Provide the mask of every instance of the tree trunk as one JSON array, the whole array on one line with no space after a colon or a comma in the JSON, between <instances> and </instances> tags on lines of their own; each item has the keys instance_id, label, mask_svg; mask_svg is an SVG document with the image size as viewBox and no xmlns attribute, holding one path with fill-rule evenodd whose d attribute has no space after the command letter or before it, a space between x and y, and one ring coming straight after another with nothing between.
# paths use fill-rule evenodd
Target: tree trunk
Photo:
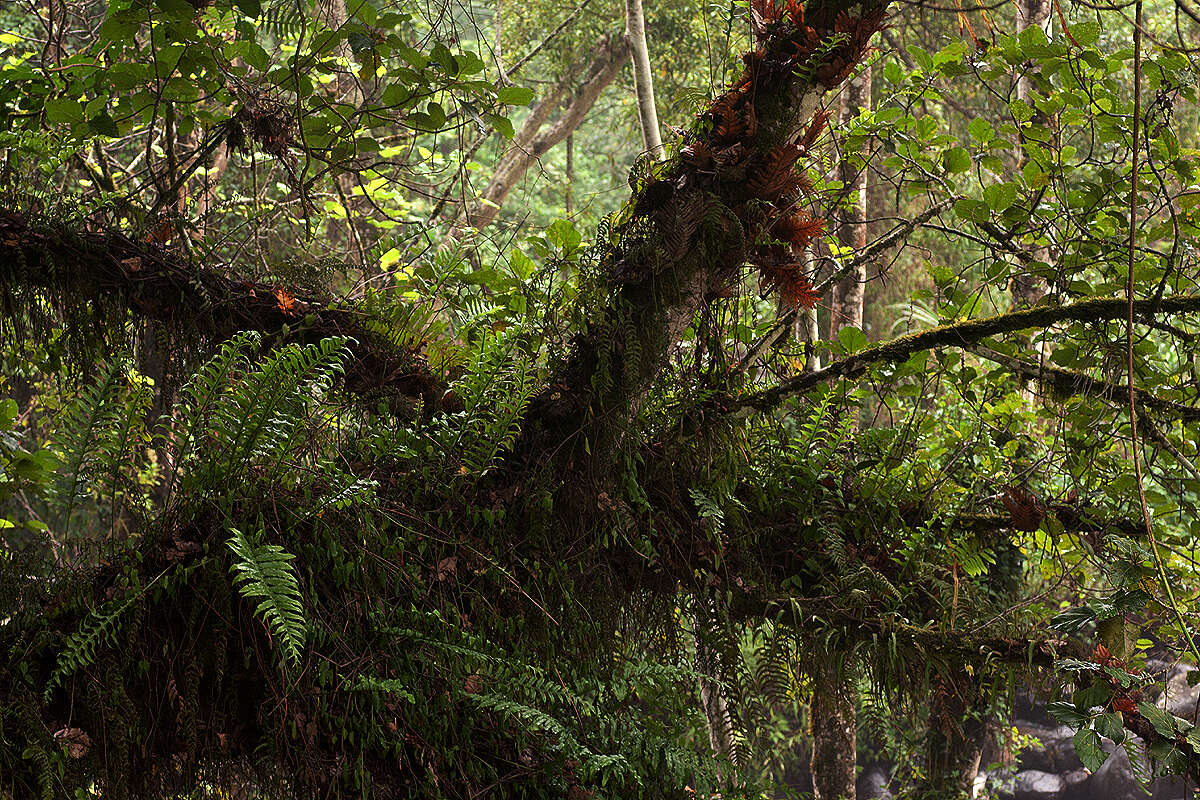
<instances>
[{"instance_id":1,"label":"tree trunk","mask_svg":"<svg viewBox=\"0 0 1200 800\"><path fill-rule=\"evenodd\" d=\"M840 210L836 225L839 244L844 248L849 247L861 253L867 245L867 161L870 149L865 147L858 153L843 152L838 170L840 179L849 193L849 206ZM836 338L837 332L844 327L863 328L864 294L867 266L865 261L833 286L831 309L831 338ZM842 95L839 117L840 125L844 128L863 111L871 108L871 70L869 66L847 83Z\"/></svg>"},{"instance_id":2,"label":"tree trunk","mask_svg":"<svg viewBox=\"0 0 1200 800\"><path fill-rule=\"evenodd\" d=\"M480 230L493 222L508 195L528 170L538 159L579 127L603 90L616 78L629 56L629 48L622 39L605 38L598 43L591 63L582 82L571 95L557 121L543 132L543 128L574 82L573 76L560 81L541 102L536 104L515 136L512 146L501 159L481 196L465 214L466 225Z\"/></svg>"},{"instance_id":3,"label":"tree trunk","mask_svg":"<svg viewBox=\"0 0 1200 800\"><path fill-rule=\"evenodd\" d=\"M626 30L625 37L632 54L635 90L644 151L657 160L661 160L665 155L661 140L658 121L647 45L645 37L644 18L642 0L626 0Z\"/></svg>"},{"instance_id":4,"label":"tree trunk","mask_svg":"<svg viewBox=\"0 0 1200 800\"><path fill-rule=\"evenodd\" d=\"M813 672L812 732L813 738L812 768L815 800L856 800L856 696L851 665L843 665L840 671L832 668L826 659ZM839 176L849 193L849 205L840 209L836 223L839 245L863 252L867 243L867 173L868 147L856 153L844 149L838 169ZM830 332L834 340L842 327L862 328L864 311L866 266L865 261L833 285ZM871 109L871 71L868 67L847 83L841 97L839 121L843 130L863 111ZM857 408L852 422L857 422Z\"/></svg>"},{"instance_id":5,"label":"tree trunk","mask_svg":"<svg viewBox=\"0 0 1200 800\"><path fill-rule=\"evenodd\" d=\"M1010 282L1011 306L1014 310L1035 305L1047 291L1045 280L1035 275L1019 272ZM1017 0L1017 21L1018 33L1032 27L1046 27L1049 20L1050 0ZM1034 67L1033 61L1026 61L1021 67L1016 86L1016 97L1034 108L1032 95L1036 90L1028 74ZM1018 173L1028 161L1023 135L1019 134L1019 143L1014 154ZM1049 263L1049 248L1044 246L1035 246L1029 249L1035 261ZM1034 122L1038 120L1042 113L1035 111Z\"/></svg>"},{"instance_id":6,"label":"tree trunk","mask_svg":"<svg viewBox=\"0 0 1200 800\"><path fill-rule=\"evenodd\" d=\"M813 780L814 800L856 800L856 715L855 694L852 678L844 674L828 659L822 659L812 670L813 697L811 707L813 746L811 765Z\"/></svg>"}]
</instances>

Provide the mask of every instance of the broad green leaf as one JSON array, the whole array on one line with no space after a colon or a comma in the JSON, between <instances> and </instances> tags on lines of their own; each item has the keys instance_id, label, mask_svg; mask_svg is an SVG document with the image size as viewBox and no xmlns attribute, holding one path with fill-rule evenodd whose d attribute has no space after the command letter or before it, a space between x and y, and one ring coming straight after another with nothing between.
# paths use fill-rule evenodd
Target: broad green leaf
<instances>
[{"instance_id":1,"label":"broad green leaf","mask_svg":"<svg viewBox=\"0 0 1200 800\"><path fill-rule=\"evenodd\" d=\"M997 212L1004 211L1012 205L1017 195L1017 187L1013 183L1006 183L990 184L984 188L984 197L990 209Z\"/></svg>"},{"instance_id":2,"label":"broad green leaf","mask_svg":"<svg viewBox=\"0 0 1200 800\"><path fill-rule=\"evenodd\" d=\"M52 123L71 123L83 121L84 111L82 104L72 99L51 99L46 102L46 119Z\"/></svg>"},{"instance_id":3,"label":"broad green leaf","mask_svg":"<svg viewBox=\"0 0 1200 800\"><path fill-rule=\"evenodd\" d=\"M1169 739L1173 739L1178 731L1175 717L1166 711L1151 703L1143 701L1138 703L1138 710L1151 724L1160 735Z\"/></svg>"},{"instance_id":4,"label":"broad green leaf","mask_svg":"<svg viewBox=\"0 0 1200 800\"><path fill-rule=\"evenodd\" d=\"M529 104L532 100L534 95L533 90L527 87L513 86L508 86L497 89L497 98L499 102L509 105L523 106Z\"/></svg>"},{"instance_id":5,"label":"broad green leaf","mask_svg":"<svg viewBox=\"0 0 1200 800\"><path fill-rule=\"evenodd\" d=\"M953 174L968 171L971 167L971 159L969 154L965 148L959 147L953 147L945 152L943 159L943 163L947 173Z\"/></svg>"},{"instance_id":6,"label":"broad green leaf","mask_svg":"<svg viewBox=\"0 0 1200 800\"><path fill-rule=\"evenodd\" d=\"M977 117L969 124L968 129L971 136L978 141L985 144L994 138L995 132L991 123L981 117Z\"/></svg>"},{"instance_id":7,"label":"broad green leaf","mask_svg":"<svg viewBox=\"0 0 1200 800\"><path fill-rule=\"evenodd\" d=\"M1083 764L1089 771L1094 772L1100 768L1108 758L1108 754L1103 748L1100 737L1095 730L1088 728L1083 728L1077 731L1073 739L1074 749Z\"/></svg>"},{"instance_id":8,"label":"broad green leaf","mask_svg":"<svg viewBox=\"0 0 1200 800\"><path fill-rule=\"evenodd\" d=\"M1113 712L1109 712L1100 715L1096 720L1095 725L1096 731L1101 735L1111 740L1117 744L1121 744L1125 739L1126 735L1123 720L1119 714Z\"/></svg>"}]
</instances>

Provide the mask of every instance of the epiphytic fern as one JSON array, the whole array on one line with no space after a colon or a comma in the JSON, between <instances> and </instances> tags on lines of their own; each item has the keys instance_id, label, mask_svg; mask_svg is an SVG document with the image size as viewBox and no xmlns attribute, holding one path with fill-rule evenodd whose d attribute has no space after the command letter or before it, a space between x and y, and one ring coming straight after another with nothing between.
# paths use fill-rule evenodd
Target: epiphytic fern
<instances>
[{"instance_id":1,"label":"epiphytic fern","mask_svg":"<svg viewBox=\"0 0 1200 800\"><path fill-rule=\"evenodd\" d=\"M264 621L275 640L277 648L291 665L297 664L307 633L307 628L298 581L291 562L294 556L276 545L252 543L239 529L231 528L231 537L227 542L236 557L230 569L235 573L234 583L244 598L261 598L254 612Z\"/></svg>"},{"instance_id":2,"label":"epiphytic fern","mask_svg":"<svg viewBox=\"0 0 1200 800\"><path fill-rule=\"evenodd\" d=\"M462 428L458 444L462 451L462 463L468 473L483 473L491 467L498 456L510 448L519 434L521 418L530 399L538 387L538 373L525 351L519 334L503 331L487 339L481 347L478 355L465 376L456 386L465 408L468 423Z\"/></svg>"},{"instance_id":3,"label":"epiphytic fern","mask_svg":"<svg viewBox=\"0 0 1200 800\"><path fill-rule=\"evenodd\" d=\"M134 447L146 438L145 415L151 399L148 387L128 376L128 364L116 360L105 370L100 379L84 388L79 396L66 410L56 436L56 445L62 465L55 497L63 509L64 526L69 529L72 512L90 490L114 502Z\"/></svg>"},{"instance_id":4,"label":"epiphytic fern","mask_svg":"<svg viewBox=\"0 0 1200 800\"><path fill-rule=\"evenodd\" d=\"M188 488L206 490L234 482L252 465L263 469L263 480L276 481L285 468L283 459L297 450L298 441L308 435L314 404L330 390L348 354L345 338L330 338L309 346L286 345L251 363L248 355L259 339L253 335L242 335L232 340L203 367L184 392L175 414L177 432L175 461Z\"/></svg>"},{"instance_id":5,"label":"epiphytic fern","mask_svg":"<svg viewBox=\"0 0 1200 800\"><path fill-rule=\"evenodd\" d=\"M95 660L97 648L104 644L112 644L120 617L143 594L138 590L127 597L116 598L92 610L77 630L68 637L57 659L55 667L45 685L42 698L47 702L55 689L60 686L65 678L90 665Z\"/></svg>"}]
</instances>

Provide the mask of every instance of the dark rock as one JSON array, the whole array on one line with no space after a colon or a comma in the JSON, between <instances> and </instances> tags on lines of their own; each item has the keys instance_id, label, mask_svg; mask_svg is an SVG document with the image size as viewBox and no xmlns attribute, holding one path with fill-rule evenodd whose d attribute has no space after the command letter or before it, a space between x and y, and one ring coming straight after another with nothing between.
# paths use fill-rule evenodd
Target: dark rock
<instances>
[{"instance_id":1,"label":"dark rock","mask_svg":"<svg viewBox=\"0 0 1200 800\"><path fill-rule=\"evenodd\" d=\"M1073 741L1074 731L1066 726L1050 727L1037 726L1019 720L1014 724L1019 733L1036 737L1042 744L1041 749L1027 749L1019 753L1017 767L1019 771L1038 771L1059 774L1082 768L1082 763L1074 752Z\"/></svg>"},{"instance_id":2,"label":"dark rock","mask_svg":"<svg viewBox=\"0 0 1200 800\"><path fill-rule=\"evenodd\" d=\"M1147 800L1147 796L1135 778L1131 764L1124 748L1117 748L1097 771L1086 781L1078 786L1080 793L1076 796L1081 800Z\"/></svg>"}]
</instances>

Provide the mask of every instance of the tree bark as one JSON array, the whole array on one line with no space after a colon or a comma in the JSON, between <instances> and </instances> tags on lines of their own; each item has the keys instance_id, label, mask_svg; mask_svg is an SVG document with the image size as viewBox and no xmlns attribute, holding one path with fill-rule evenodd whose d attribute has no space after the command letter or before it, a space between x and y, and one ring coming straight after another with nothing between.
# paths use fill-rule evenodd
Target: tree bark
<instances>
[{"instance_id":1,"label":"tree bark","mask_svg":"<svg viewBox=\"0 0 1200 800\"><path fill-rule=\"evenodd\" d=\"M811 669L813 692L811 711L813 749L811 759L814 795L814 800L856 800L856 707L853 680L828 659L823 659Z\"/></svg>"},{"instance_id":2,"label":"tree bark","mask_svg":"<svg viewBox=\"0 0 1200 800\"><path fill-rule=\"evenodd\" d=\"M1010 283L1011 305L1013 309L1034 306L1048 290L1044 278L1025 272L1021 272L1013 276ZM1017 21L1018 33L1032 27L1047 27L1051 7L1050 0L1019 0L1017 4ZM1035 109L1032 97L1036 90L1028 73L1035 67L1033 61L1026 61L1021 66L1016 85L1016 97ZM1029 159L1024 146L1024 136L1018 133L1019 141L1015 154L1016 168L1019 173ZM1036 245L1028 248L1032 260L1047 263L1050 257L1048 246ZM1040 112L1035 112L1034 121L1042 116Z\"/></svg>"},{"instance_id":3,"label":"tree bark","mask_svg":"<svg viewBox=\"0 0 1200 800\"><path fill-rule=\"evenodd\" d=\"M645 34L644 17L642 0L626 0L626 28L625 37L632 54L635 90L643 145L643 150L656 160L661 160L665 154L661 139L655 101L652 77Z\"/></svg>"},{"instance_id":4,"label":"tree bark","mask_svg":"<svg viewBox=\"0 0 1200 800\"><path fill-rule=\"evenodd\" d=\"M867 246L867 163L870 148L866 146L856 153L843 152L838 170L840 179L848 191L849 204L840 210L837 225L838 241L842 248L852 248L856 252L862 252ZM836 338L837 333L844 327L862 328L867 263L863 262L858 264L833 286L831 308L831 338ZM839 121L843 129L863 111L869 111L871 106L871 69L867 67L845 85L841 98Z\"/></svg>"},{"instance_id":5,"label":"tree bark","mask_svg":"<svg viewBox=\"0 0 1200 800\"><path fill-rule=\"evenodd\" d=\"M814 785L814 800L856 800L856 693L852 676L853 666L845 663L841 671L833 670L825 659L813 672L812 734L813 738L812 769ZM838 170L843 184L849 191L849 204L838 211L837 230L839 244L861 254L867 246L867 171L868 147L857 152L843 151ZM835 339L840 330L847 327L862 328L865 296L866 263L858 263L833 285L830 336ZM868 67L847 83L841 97L839 121L843 129L871 105L871 71ZM857 422L858 410L854 407L852 424Z\"/></svg>"}]
</instances>

